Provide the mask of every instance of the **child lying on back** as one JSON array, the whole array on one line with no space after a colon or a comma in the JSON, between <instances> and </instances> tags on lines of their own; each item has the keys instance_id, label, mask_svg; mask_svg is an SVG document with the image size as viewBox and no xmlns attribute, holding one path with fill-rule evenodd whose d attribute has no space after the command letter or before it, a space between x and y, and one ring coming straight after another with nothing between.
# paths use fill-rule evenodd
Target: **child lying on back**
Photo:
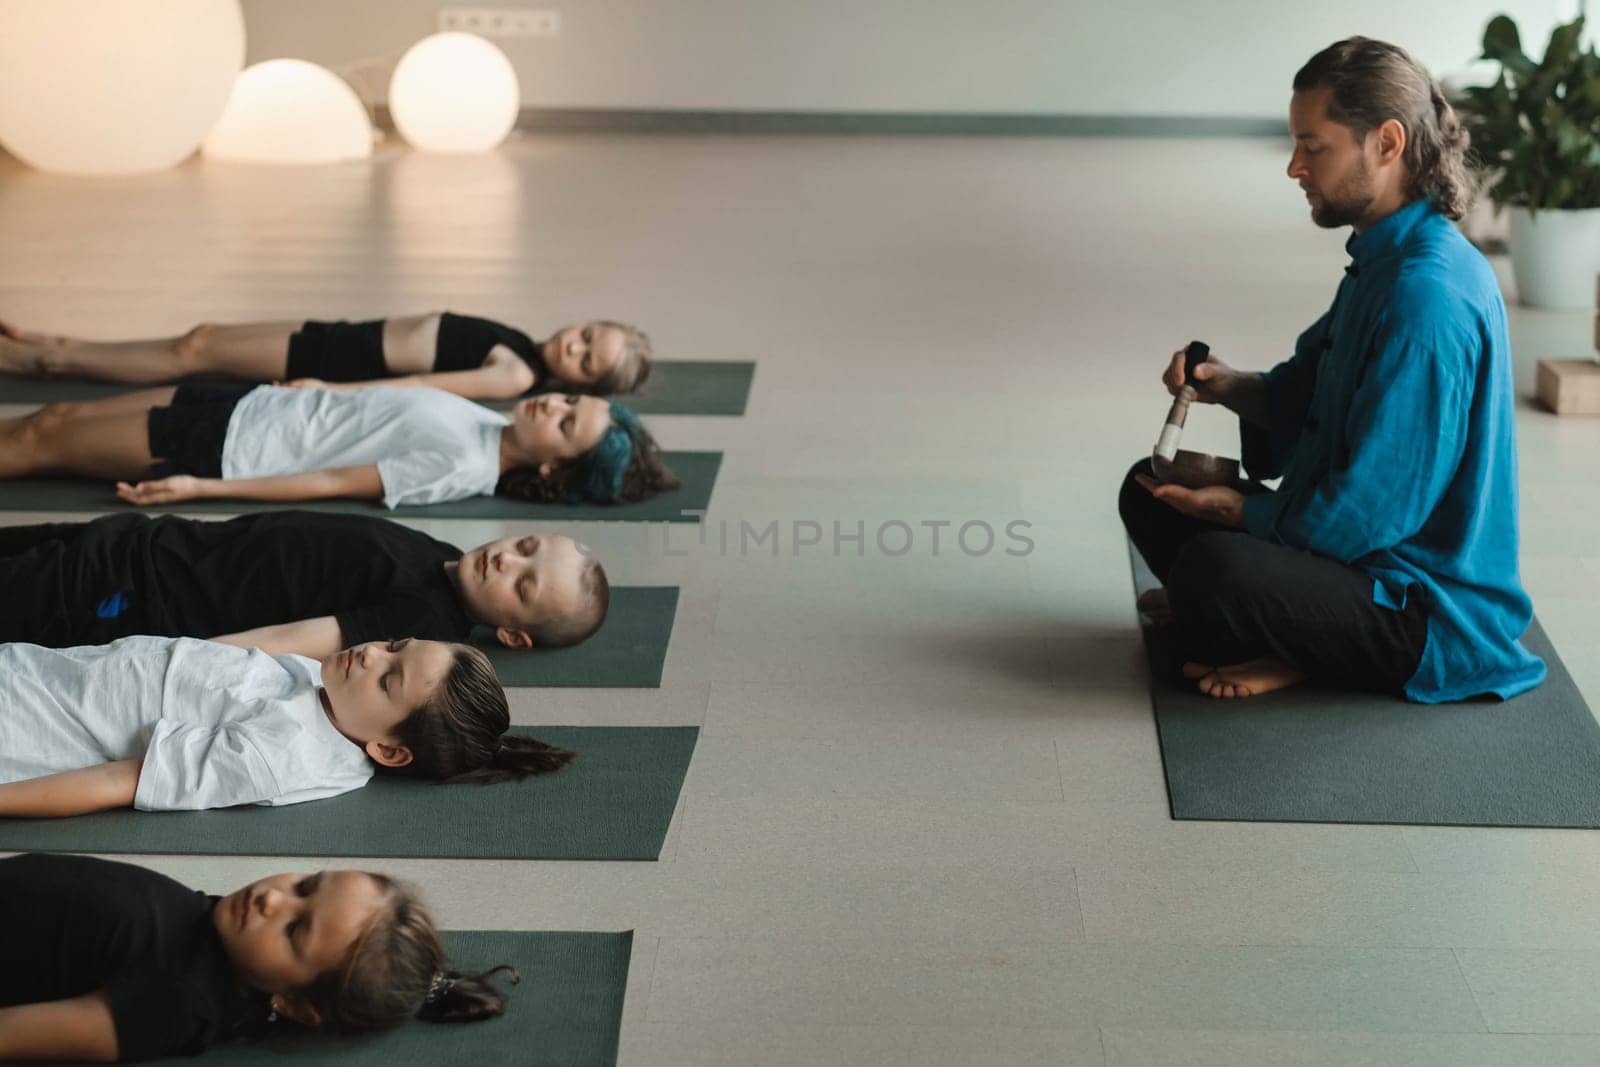
<instances>
[{"instance_id":1,"label":"child lying on back","mask_svg":"<svg viewBox=\"0 0 1600 1067\"><path fill-rule=\"evenodd\" d=\"M506 737L510 717L503 689L484 655L470 646L410 639L362 644L317 661L193 639L134 636L108 644L55 650L25 643L0 646L0 816L63 816L128 806L143 810L201 809L246 804L286 804L329 797L363 786L376 769L434 779L487 783L558 770L573 754L522 737Z\"/></svg>"},{"instance_id":2,"label":"child lying on back","mask_svg":"<svg viewBox=\"0 0 1600 1067\"><path fill-rule=\"evenodd\" d=\"M410 887L377 873L335 870L264 877L221 898L209 896L142 867L81 856L25 855L0 860L0 913L11 917L0 979L0 1060L133 1061L200 1052L216 1043L261 1039L302 1028L341 1036L391 1029L414 1019L436 1022L476 1021L503 1013L506 1000L492 981L499 972L520 978L508 965L477 973L452 967L428 912Z\"/></svg>"}]
</instances>

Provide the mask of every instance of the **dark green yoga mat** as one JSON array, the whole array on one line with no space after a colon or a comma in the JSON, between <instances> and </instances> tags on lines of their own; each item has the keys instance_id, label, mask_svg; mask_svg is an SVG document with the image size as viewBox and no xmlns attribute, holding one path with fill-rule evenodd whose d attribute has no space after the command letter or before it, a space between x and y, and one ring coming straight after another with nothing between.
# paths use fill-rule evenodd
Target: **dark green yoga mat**
<instances>
[{"instance_id":1,"label":"dark green yoga mat","mask_svg":"<svg viewBox=\"0 0 1600 1067\"><path fill-rule=\"evenodd\" d=\"M1521 640L1547 664L1547 679L1540 687L1507 701L1481 700L1426 706L1374 695L1319 689L1306 683L1260 697L1231 702L1207 697L1157 666L1178 660L1159 629L1143 630L1152 666L1152 697L1174 819L1575 828L1600 828L1600 727L1536 618ZM1135 590L1141 593L1160 584L1130 542L1129 552Z\"/></svg>"},{"instance_id":2,"label":"dark green yoga mat","mask_svg":"<svg viewBox=\"0 0 1600 1067\"><path fill-rule=\"evenodd\" d=\"M55 820L0 819L0 850L132 853L510 859L647 860L658 858L698 735L698 727L540 727L514 727L512 732L578 751L578 759L558 773L486 786L438 784L378 774L366 787L335 798L275 808L248 806L199 812L151 813L123 810Z\"/></svg>"},{"instance_id":3,"label":"dark green yoga mat","mask_svg":"<svg viewBox=\"0 0 1600 1067\"><path fill-rule=\"evenodd\" d=\"M393 519L434 518L493 520L561 521L696 522L699 516L681 514L685 510L707 510L722 457L721 452L665 452L665 461L683 483L682 488L643 502L610 506L535 504L498 497L475 497L464 500L423 506L403 506L389 511L376 502L337 500L272 503L257 501L223 500L190 501L167 507L144 508L148 513L211 514L236 514L286 508L327 512L374 514ZM116 498L113 483L83 479L23 479L0 482L0 510L77 513L106 513L129 507Z\"/></svg>"},{"instance_id":4,"label":"dark green yoga mat","mask_svg":"<svg viewBox=\"0 0 1600 1067\"><path fill-rule=\"evenodd\" d=\"M1522 641L1547 663L1548 677L1540 687L1504 702L1490 699L1438 705L1413 704L1396 698L1316 688L1306 684L1240 701L1213 700L1180 680L1154 676L1151 689L1174 819L1528 827L1600 828L1600 727L1536 619Z\"/></svg>"},{"instance_id":5,"label":"dark green yoga mat","mask_svg":"<svg viewBox=\"0 0 1600 1067\"><path fill-rule=\"evenodd\" d=\"M459 1064L540 1067L609 1067L616 1062L632 939L632 933L577 933L443 930L444 944L451 962L465 970L479 970L507 962L518 969L522 980L514 986L501 977L500 988L508 995L505 1014L479 1022L456 1024L415 1023L371 1038L336 1040L311 1036L256 1045L226 1044L213 1047L202 1059L172 1058L157 1063L216 1063L305 1067L433 1067Z\"/></svg>"},{"instance_id":6,"label":"dark green yoga mat","mask_svg":"<svg viewBox=\"0 0 1600 1067\"><path fill-rule=\"evenodd\" d=\"M503 685L510 687L659 688L678 601L678 587L612 587L608 614L599 631L586 641L570 648L515 651L500 645L487 628L474 632L475 643L487 653Z\"/></svg>"},{"instance_id":7,"label":"dark green yoga mat","mask_svg":"<svg viewBox=\"0 0 1600 1067\"><path fill-rule=\"evenodd\" d=\"M657 361L649 378L640 392L613 397L641 414L662 415L741 416L745 414L756 366L753 362L729 361ZM488 405L500 410L508 410L516 401L496 402Z\"/></svg>"},{"instance_id":8,"label":"dark green yoga mat","mask_svg":"<svg viewBox=\"0 0 1600 1067\"><path fill-rule=\"evenodd\" d=\"M650 378L639 393L617 397L639 413L652 414L739 416L744 415L755 369L754 362L718 361L666 361L655 362ZM0 376L0 403L31 404L102 399L156 386L125 383L112 383L65 377ZM213 379L226 385L250 384L226 379ZM489 404L502 409L510 407L515 401Z\"/></svg>"}]
</instances>

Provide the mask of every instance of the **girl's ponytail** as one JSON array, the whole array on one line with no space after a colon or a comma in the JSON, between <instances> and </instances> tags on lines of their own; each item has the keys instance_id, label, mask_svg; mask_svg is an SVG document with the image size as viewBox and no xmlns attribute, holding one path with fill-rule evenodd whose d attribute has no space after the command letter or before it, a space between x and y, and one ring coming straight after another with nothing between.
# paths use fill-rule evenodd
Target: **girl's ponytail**
<instances>
[{"instance_id":1,"label":"girl's ponytail","mask_svg":"<svg viewBox=\"0 0 1600 1067\"><path fill-rule=\"evenodd\" d=\"M557 771L571 761L576 754L527 737L506 735L511 721L504 690L486 656L475 647L460 645L454 647L454 660L448 674L425 704L418 707L394 729L398 739L412 751L413 761L388 772L449 782L487 784Z\"/></svg>"},{"instance_id":2,"label":"girl's ponytail","mask_svg":"<svg viewBox=\"0 0 1600 1067\"><path fill-rule=\"evenodd\" d=\"M475 1021L503 1014L507 1000L491 979L501 972L507 973L512 984L520 982L520 973L509 965L501 965L484 972L473 974L450 969L436 973L431 980L429 989L415 1017L430 1022L462 1022Z\"/></svg>"},{"instance_id":3,"label":"girl's ponytail","mask_svg":"<svg viewBox=\"0 0 1600 1067\"><path fill-rule=\"evenodd\" d=\"M490 784L558 771L577 757L575 752L549 745L532 738L506 735L499 738L499 745L488 765L453 776L447 780L452 782Z\"/></svg>"}]
</instances>

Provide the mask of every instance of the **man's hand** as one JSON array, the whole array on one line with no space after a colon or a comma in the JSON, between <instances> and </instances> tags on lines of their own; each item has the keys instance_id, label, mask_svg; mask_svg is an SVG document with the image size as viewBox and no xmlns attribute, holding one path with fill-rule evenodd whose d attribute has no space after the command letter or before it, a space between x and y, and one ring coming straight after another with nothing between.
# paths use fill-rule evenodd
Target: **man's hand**
<instances>
[{"instance_id":1,"label":"man's hand","mask_svg":"<svg viewBox=\"0 0 1600 1067\"><path fill-rule=\"evenodd\" d=\"M1243 507L1244 497L1239 491L1228 487L1218 486L1196 490L1170 484L1162 484L1143 474L1137 474L1134 479L1158 499L1186 515L1235 529L1244 529Z\"/></svg>"},{"instance_id":2,"label":"man's hand","mask_svg":"<svg viewBox=\"0 0 1600 1067\"><path fill-rule=\"evenodd\" d=\"M138 506L170 504L205 497L209 486L217 481L188 475L176 475L165 478L135 483L118 482L116 486L117 495L124 502Z\"/></svg>"},{"instance_id":3,"label":"man's hand","mask_svg":"<svg viewBox=\"0 0 1600 1067\"><path fill-rule=\"evenodd\" d=\"M1163 382L1171 395L1176 396L1186 383L1194 388L1197 400L1202 403L1228 403L1227 397L1235 379L1239 377L1237 372L1213 356L1197 366L1192 380L1185 380L1185 352L1181 350L1174 353L1167 369L1163 376Z\"/></svg>"},{"instance_id":4,"label":"man's hand","mask_svg":"<svg viewBox=\"0 0 1600 1067\"><path fill-rule=\"evenodd\" d=\"M330 383L314 377L306 377L283 381L273 383L285 388L298 389L322 389L332 391L345 391L347 387L339 383Z\"/></svg>"}]
</instances>

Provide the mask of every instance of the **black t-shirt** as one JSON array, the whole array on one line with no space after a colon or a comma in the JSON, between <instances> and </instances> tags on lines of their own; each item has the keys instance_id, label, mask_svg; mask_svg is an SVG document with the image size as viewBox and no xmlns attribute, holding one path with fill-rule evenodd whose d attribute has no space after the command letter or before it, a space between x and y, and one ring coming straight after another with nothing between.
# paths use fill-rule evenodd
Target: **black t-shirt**
<instances>
[{"instance_id":1,"label":"black t-shirt","mask_svg":"<svg viewBox=\"0 0 1600 1067\"><path fill-rule=\"evenodd\" d=\"M473 369L483 365L494 346L503 344L508 347L532 369L536 384L523 395L565 388L565 384L555 379L543 357L541 344L531 339L526 333L493 320L444 312L441 316L437 338L434 371L443 372Z\"/></svg>"},{"instance_id":2,"label":"black t-shirt","mask_svg":"<svg viewBox=\"0 0 1600 1067\"><path fill-rule=\"evenodd\" d=\"M6 925L0 959L0 1006L58 1000L107 989L122 1061L198 1053L222 1036L243 995L210 918L217 900L143 867L80 856L31 854L0 860L0 909Z\"/></svg>"},{"instance_id":3,"label":"black t-shirt","mask_svg":"<svg viewBox=\"0 0 1600 1067\"><path fill-rule=\"evenodd\" d=\"M345 645L402 637L465 641L473 626L443 565L462 555L456 547L382 518L289 510L250 514L223 522L196 521L172 516L117 515L74 526L47 528L52 535L21 554L0 558L0 638L60 646L108 641L131 634L209 637L329 615L338 619Z\"/></svg>"}]
</instances>

